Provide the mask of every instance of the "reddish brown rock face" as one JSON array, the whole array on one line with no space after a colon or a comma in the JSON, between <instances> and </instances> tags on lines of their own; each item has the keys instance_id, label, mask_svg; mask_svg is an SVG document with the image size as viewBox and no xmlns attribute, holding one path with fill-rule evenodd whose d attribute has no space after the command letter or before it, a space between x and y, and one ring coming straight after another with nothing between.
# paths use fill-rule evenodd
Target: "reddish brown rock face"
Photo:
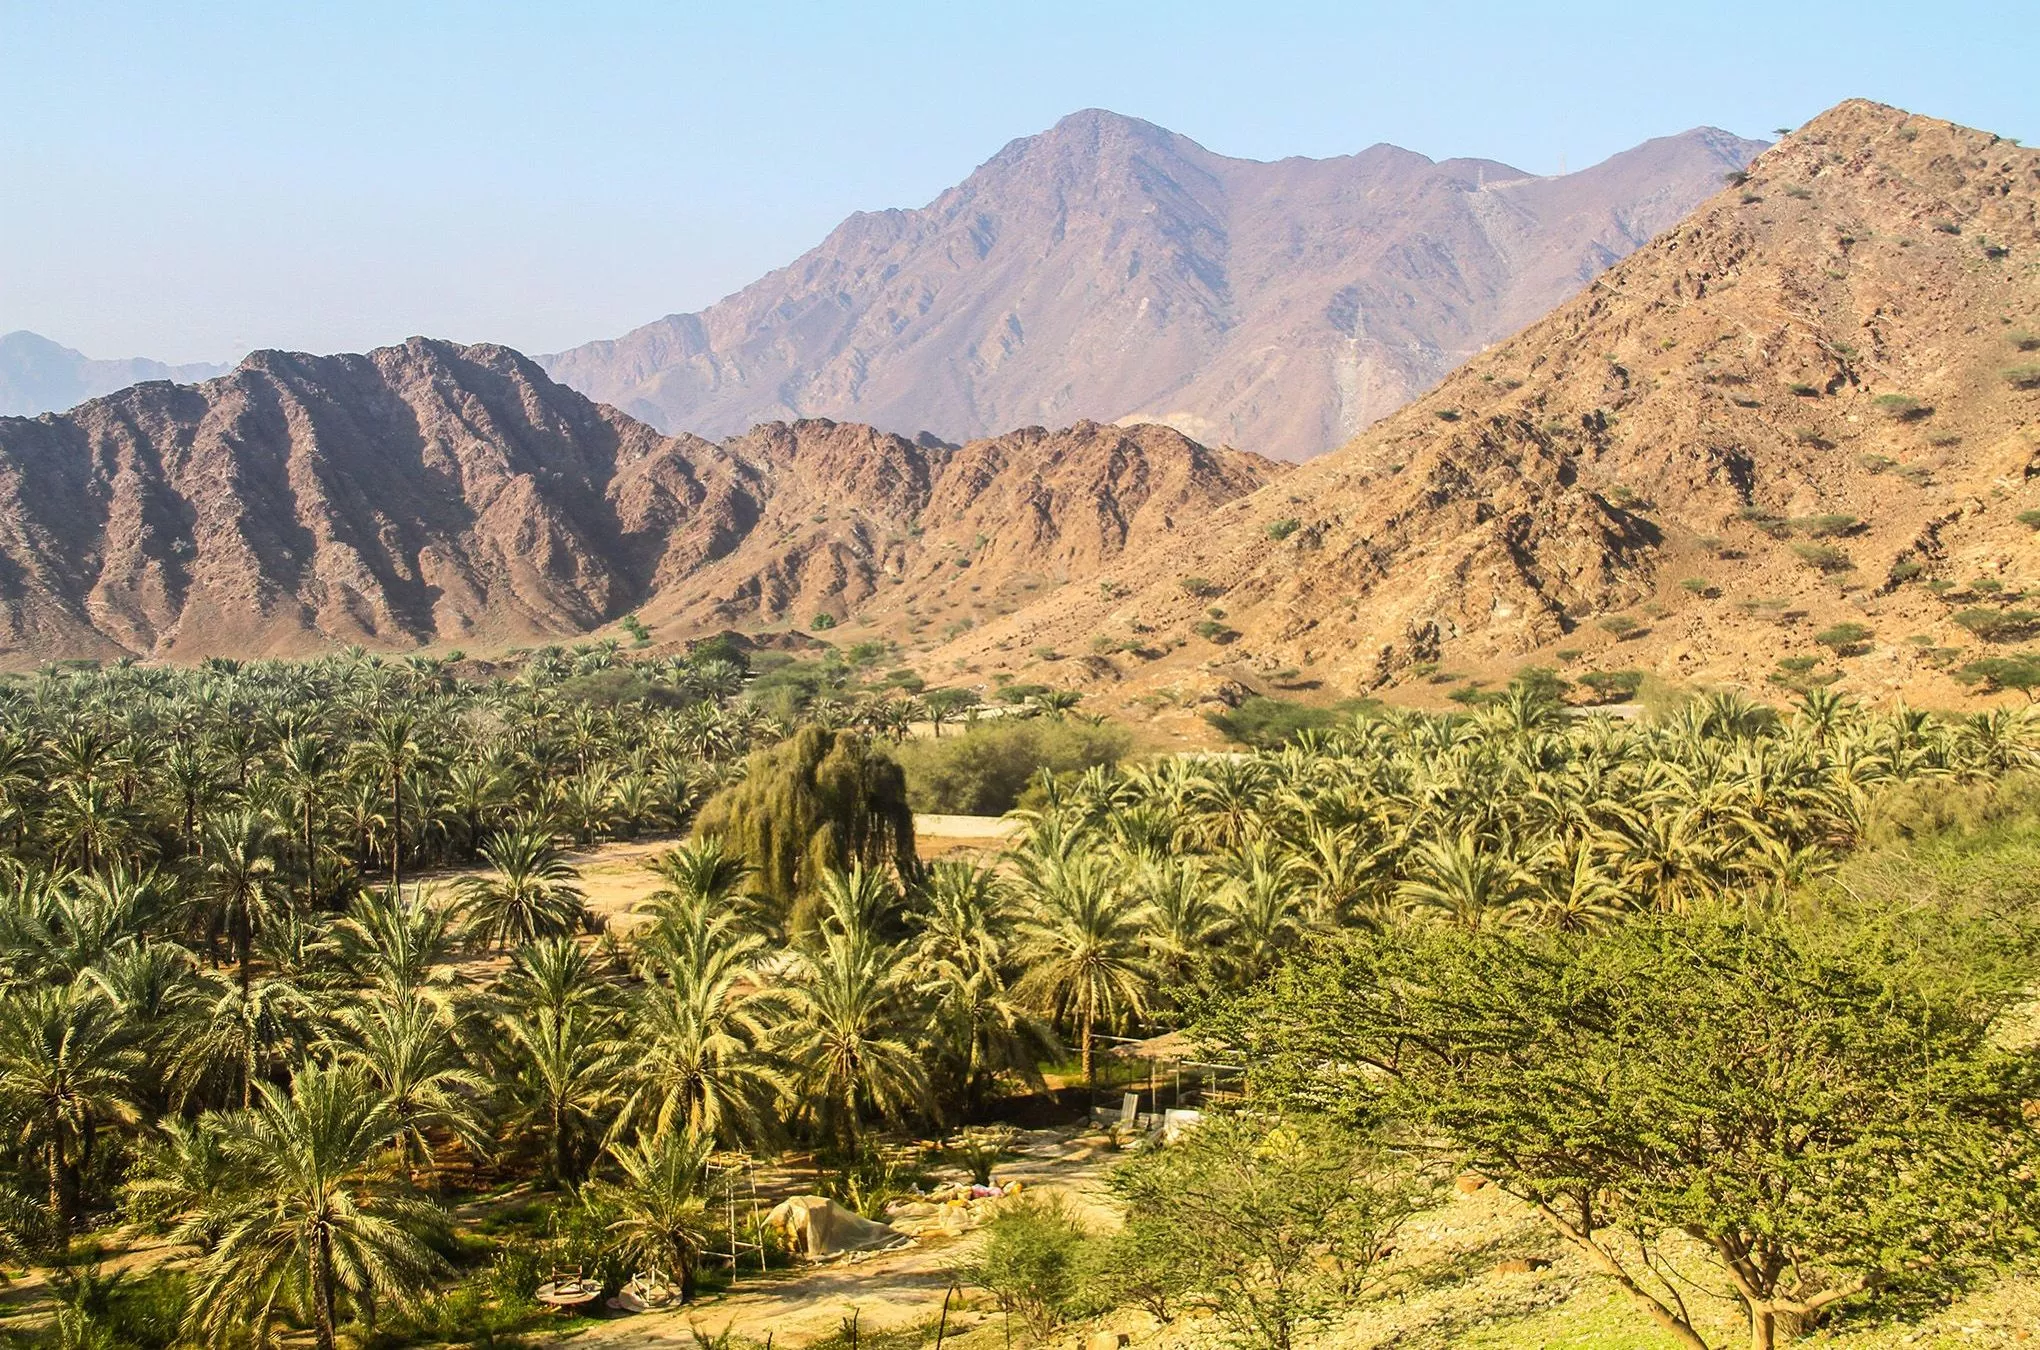
<instances>
[{"instance_id":1,"label":"reddish brown rock face","mask_svg":"<svg viewBox=\"0 0 2040 1350\"><path fill-rule=\"evenodd\" d=\"M1543 320L1466 364L1429 395L1341 448L1219 512L1186 546L1128 556L1114 570L1134 587L1115 598L1070 591L958 640L930 666L1038 667L1030 654L1141 631L1151 656L1035 673L1067 682L1169 686L1192 664L1250 678L1277 672L1346 691L1414 682L1430 662L1495 679L1568 651L1572 670L1636 668L1771 691L1780 659L1815 656L1851 690L1958 702L1968 696L1946 670L1988 650L1951 618L1962 607L2040 589L2040 409L2040 154L1990 135L1862 101L1830 111L1756 160L1748 174ZM1847 622L1871 629L1868 651L1840 659L1815 636ZM1234 636L1222 645L1190 635L1214 605Z\"/></svg>"},{"instance_id":2,"label":"reddish brown rock face","mask_svg":"<svg viewBox=\"0 0 2040 1350\"><path fill-rule=\"evenodd\" d=\"M1274 467L1251 456L1207 450L1164 428L1027 431L959 450L828 422L765 426L723 444L665 435L557 385L515 351L419 340L360 356L313 357L265 351L205 385L143 384L55 416L0 420L0 661L17 666L56 656L193 658L305 653L339 641L386 647L457 643L481 649L576 635L639 609L673 640L703 628L845 614L885 592L896 612L950 585L959 555L982 567L976 584L1021 595L1020 574L1059 581L1177 528L1269 479Z\"/></svg>"}]
</instances>

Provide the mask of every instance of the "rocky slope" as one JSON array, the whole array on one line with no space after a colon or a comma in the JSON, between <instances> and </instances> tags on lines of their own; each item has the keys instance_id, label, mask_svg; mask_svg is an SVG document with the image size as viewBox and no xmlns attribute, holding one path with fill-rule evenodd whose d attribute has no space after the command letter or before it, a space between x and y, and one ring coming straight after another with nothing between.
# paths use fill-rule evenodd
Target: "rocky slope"
<instances>
[{"instance_id":1,"label":"rocky slope","mask_svg":"<svg viewBox=\"0 0 2040 1350\"><path fill-rule=\"evenodd\" d=\"M1227 158L1145 121L1090 110L1013 144L924 209L855 214L804 257L700 313L670 316L625 335L540 359L558 379L659 426L720 436L766 419L822 415L955 437L1079 419L1165 421L1200 439L1294 459L1324 451L1430 386L1471 353L1523 327L1682 215L1763 147L1708 128L1649 142L1586 171L1540 179L1491 160L1432 160L1385 144L1340 159L1261 162Z\"/></svg>"},{"instance_id":2,"label":"rocky slope","mask_svg":"<svg viewBox=\"0 0 2040 1350\"><path fill-rule=\"evenodd\" d=\"M205 363L171 365L144 358L97 360L27 330L0 335L0 415L33 415L66 408L139 382L155 380L197 381L223 374L227 367Z\"/></svg>"},{"instance_id":3,"label":"rocky slope","mask_svg":"<svg viewBox=\"0 0 2040 1350\"><path fill-rule=\"evenodd\" d=\"M417 340L355 357L256 352L229 375L194 387L151 382L39 419L0 418L0 664L19 667L44 658L295 654L340 641L395 648L435 642L491 647L582 633L636 610L674 639L702 627L844 616L879 597L896 613L953 607L962 618L1012 606L1033 586L1084 576L1129 546L1147 546L1271 477L1275 466L1248 456L1207 450L1164 428L1029 430L959 449L826 422L763 426L719 445L689 436L670 437L556 384L530 360L505 348Z\"/></svg>"},{"instance_id":4,"label":"rocky slope","mask_svg":"<svg viewBox=\"0 0 2040 1350\"><path fill-rule=\"evenodd\" d=\"M1219 511L1194 546L1124 559L1112 572L1127 594L1071 589L937 652L940 669L1027 669L1046 679L1193 692L1230 677L1261 688L1312 686L1353 691L1469 673L1499 679L1529 661L1583 670L1634 668L1761 689L1816 680L1955 703L1968 695L1947 672L2017 644L1983 642L1954 617L1966 610L2018 610L2040 579L2040 156L1993 135L1855 100L1828 112L1753 162L1747 182L1724 191L1547 318L1456 371L1438 389L1336 452ZM1029 654L1044 649L1118 653L1044 663Z\"/></svg>"}]
</instances>

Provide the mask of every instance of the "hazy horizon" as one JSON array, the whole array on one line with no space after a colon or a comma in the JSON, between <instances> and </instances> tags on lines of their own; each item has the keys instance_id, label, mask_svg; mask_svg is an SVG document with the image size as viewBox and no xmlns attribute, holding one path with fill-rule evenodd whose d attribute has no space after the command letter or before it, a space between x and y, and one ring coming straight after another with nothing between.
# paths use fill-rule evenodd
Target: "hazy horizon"
<instances>
[{"instance_id":1,"label":"hazy horizon","mask_svg":"<svg viewBox=\"0 0 2040 1350\"><path fill-rule=\"evenodd\" d=\"M1167 126L1222 154L1258 159L1343 155L1386 141L1437 159L1483 156L1540 174L1580 168L1648 139L1707 125L1761 138L1855 95L2015 136L2040 133L2040 97L2020 65L2040 32L2034 13L1981 4L1874 15L1859 5L1715 6L1702 18L1591 5L1552 18L1484 4L1415 14L1378 6L1125 6L1106 14L1066 4L976 15L905 4L875 15L788 4L709 14L635 3L564 9L362 4L340 14L221 4L183 16L133 4L57 8L0 0L0 195L35 208L0 213L0 333L24 328L97 358L230 362L257 347L355 351L420 334L549 352L707 305L795 258L852 211L921 206L1003 147L1083 107L1102 107Z\"/></svg>"}]
</instances>

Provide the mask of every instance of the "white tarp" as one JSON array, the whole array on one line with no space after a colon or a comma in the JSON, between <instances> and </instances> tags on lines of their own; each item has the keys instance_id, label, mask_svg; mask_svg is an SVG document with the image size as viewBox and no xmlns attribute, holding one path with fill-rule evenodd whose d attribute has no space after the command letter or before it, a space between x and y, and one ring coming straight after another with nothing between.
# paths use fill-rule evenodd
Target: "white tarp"
<instances>
[{"instance_id":1,"label":"white tarp","mask_svg":"<svg viewBox=\"0 0 2040 1350\"><path fill-rule=\"evenodd\" d=\"M846 1253L878 1251L912 1244L912 1239L889 1225L865 1218L824 1196L796 1196L780 1203L767 1214L767 1224L785 1234L791 1252L811 1260L825 1259Z\"/></svg>"}]
</instances>

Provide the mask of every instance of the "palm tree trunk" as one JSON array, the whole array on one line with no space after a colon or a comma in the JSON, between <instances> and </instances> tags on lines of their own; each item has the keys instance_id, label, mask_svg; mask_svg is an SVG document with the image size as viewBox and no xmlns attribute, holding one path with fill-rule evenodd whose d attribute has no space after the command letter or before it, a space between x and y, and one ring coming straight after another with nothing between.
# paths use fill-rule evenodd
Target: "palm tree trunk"
<instances>
[{"instance_id":1,"label":"palm tree trunk","mask_svg":"<svg viewBox=\"0 0 2040 1350\"><path fill-rule=\"evenodd\" d=\"M51 1120L47 1157L48 1203L55 1242L59 1250L67 1250L71 1232L67 1190L62 1157L61 1122L53 1116Z\"/></svg>"},{"instance_id":2,"label":"palm tree trunk","mask_svg":"<svg viewBox=\"0 0 2040 1350\"><path fill-rule=\"evenodd\" d=\"M391 825L391 869L393 898L401 899L401 847L402 841L401 796L401 765L392 770L392 799L393 803Z\"/></svg>"},{"instance_id":3,"label":"palm tree trunk","mask_svg":"<svg viewBox=\"0 0 2040 1350\"><path fill-rule=\"evenodd\" d=\"M312 1252L312 1274L315 1329L319 1350L336 1350L334 1282L329 1234L321 1227Z\"/></svg>"},{"instance_id":4,"label":"palm tree trunk","mask_svg":"<svg viewBox=\"0 0 2040 1350\"><path fill-rule=\"evenodd\" d=\"M1080 1014L1079 1027L1081 1042L1081 1065L1087 1088L1095 1088L1095 1080L1092 1037L1093 1021L1092 1011L1087 1005Z\"/></svg>"},{"instance_id":5,"label":"palm tree trunk","mask_svg":"<svg viewBox=\"0 0 2040 1350\"><path fill-rule=\"evenodd\" d=\"M570 1168L569 1154L563 1112L556 1101L550 1111L553 1142L555 1180L562 1186L570 1186L569 1172Z\"/></svg>"},{"instance_id":6,"label":"palm tree trunk","mask_svg":"<svg viewBox=\"0 0 2040 1350\"><path fill-rule=\"evenodd\" d=\"M312 799L308 791L305 801L303 813L303 831L306 872L306 914L310 915L316 908L316 860L313 824L313 808Z\"/></svg>"}]
</instances>

